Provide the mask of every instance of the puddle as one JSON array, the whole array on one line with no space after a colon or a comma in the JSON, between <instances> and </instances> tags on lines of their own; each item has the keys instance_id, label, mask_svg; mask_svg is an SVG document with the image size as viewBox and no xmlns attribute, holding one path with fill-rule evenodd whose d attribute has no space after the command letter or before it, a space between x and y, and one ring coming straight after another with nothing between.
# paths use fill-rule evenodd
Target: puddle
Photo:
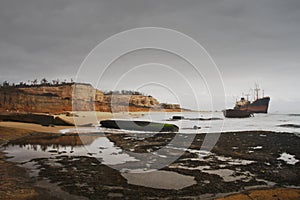
<instances>
[{"instance_id":1,"label":"puddle","mask_svg":"<svg viewBox=\"0 0 300 200\"><path fill-rule=\"evenodd\" d=\"M260 181L265 183L267 185L259 185L245 186L245 190L249 190L258 189L272 187L276 185L276 183L274 182L263 179L256 178L257 181Z\"/></svg>"},{"instance_id":2,"label":"puddle","mask_svg":"<svg viewBox=\"0 0 300 200\"><path fill-rule=\"evenodd\" d=\"M4 148L4 152L6 152L8 157L12 157L8 160L15 162L27 162L33 159L42 158L52 158L56 156L85 156L99 158L103 164L112 165L123 164L127 162L134 161L138 161L138 160L124 152L112 142L104 136L91 135L79 136L69 136L65 135L65 136L42 138L35 139L33 138L28 139L21 142L11 143Z\"/></svg>"},{"instance_id":3,"label":"puddle","mask_svg":"<svg viewBox=\"0 0 300 200\"><path fill-rule=\"evenodd\" d=\"M282 153L279 158L276 159L281 160L282 160L286 162L287 164L294 165L300 161L294 157L296 156L294 155L293 155L286 153Z\"/></svg>"},{"instance_id":4,"label":"puddle","mask_svg":"<svg viewBox=\"0 0 300 200\"><path fill-rule=\"evenodd\" d=\"M206 169L210 169L210 166L204 166L190 167L185 166L178 164L172 164L174 165L170 165L169 168L173 169L175 168L179 169L194 170L199 170L201 171Z\"/></svg>"},{"instance_id":5,"label":"puddle","mask_svg":"<svg viewBox=\"0 0 300 200\"><path fill-rule=\"evenodd\" d=\"M240 175L235 175L235 171L229 169L225 169L211 170L204 169L201 171L210 174L214 174L220 176L222 179L223 177L224 182L230 182L240 180L246 181L246 182L250 181L253 176L250 172L246 171L247 172L242 172L242 174Z\"/></svg>"},{"instance_id":6,"label":"puddle","mask_svg":"<svg viewBox=\"0 0 300 200\"><path fill-rule=\"evenodd\" d=\"M261 137L267 137L267 135L263 134L258 135Z\"/></svg>"},{"instance_id":7,"label":"puddle","mask_svg":"<svg viewBox=\"0 0 300 200\"><path fill-rule=\"evenodd\" d=\"M256 146L254 147L250 147L250 149L257 150L264 148L261 146Z\"/></svg>"},{"instance_id":8,"label":"puddle","mask_svg":"<svg viewBox=\"0 0 300 200\"><path fill-rule=\"evenodd\" d=\"M121 173L122 176L127 179L128 183L130 184L137 185L154 188L163 189L172 189L177 190L197 184L193 176L189 176L180 174L175 172L159 170L160 171L156 171L144 173Z\"/></svg>"},{"instance_id":9,"label":"puddle","mask_svg":"<svg viewBox=\"0 0 300 200\"><path fill-rule=\"evenodd\" d=\"M234 159L231 157L215 156L219 161L222 161L228 163L230 165L248 165L256 162L257 161L246 160L238 159Z\"/></svg>"},{"instance_id":10,"label":"puddle","mask_svg":"<svg viewBox=\"0 0 300 200\"><path fill-rule=\"evenodd\" d=\"M239 170L234 171L234 170L224 168L213 170L215 169L211 169L211 167L207 165L203 166L191 167L185 166L178 164L174 164L170 166L169 167L169 168L173 168L189 170L198 170L205 173L217 175L221 177L224 181L225 182L230 182L240 180L242 180L246 182L250 181L252 177L254 177L255 176L248 171L244 171L242 172ZM226 165L219 165L219 167L226 167ZM236 171L239 171L237 175L236 172Z\"/></svg>"},{"instance_id":11,"label":"puddle","mask_svg":"<svg viewBox=\"0 0 300 200\"><path fill-rule=\"evenodd\" d=\"M198 158L193 158L191 159L196 159L204 161L206 157L210 157L209 156L214 154L209 151L203 150L192 149L184 148L180 148L172 146L167 146L168 149L172 150L176 150L182 152L186 151L185 152L193 153L198 155ZM184 160L183 158L182 160Z\"/></svg>"}]
</instances>

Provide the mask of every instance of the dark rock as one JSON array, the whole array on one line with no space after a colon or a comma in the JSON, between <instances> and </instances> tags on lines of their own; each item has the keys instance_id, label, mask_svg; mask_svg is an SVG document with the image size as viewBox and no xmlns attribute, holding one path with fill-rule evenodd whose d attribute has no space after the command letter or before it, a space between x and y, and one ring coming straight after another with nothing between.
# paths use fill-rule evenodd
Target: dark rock
<instances>
[{"instance_id":1,"label":"dark rock","mask_svg":"<svg viewBox=\"0 0 300 200\"><path fill-rule=\"evenodd\" d=\"M300 125L296 124L281 124L283 125L279 125L279 127L283 127L292 128L300 128Z\"/></svg>"},{"instance_id":2,"label":"dark rock","mask_svg":"<svg viewBox=\"0 0 300 200\"><path fill-rule=\"evenodd\" d=\"M173 124L168 124L151 122L147 121L135 121L117 120L105 120L100 122L101 126L106 128L121 129L129 130L144 131L163 132L178 132L179 128L179 127Z\"/></svg>"},{"instance_id":3,"label":"dark rock","mask_svg":"<svg viewBox=\"0 0 300 200\"><path fill-rule=\"evenodd\" d=\"M196 120L197 122L197 120L201 121L205 121L218 120L224 120L222 118L212 117L210 118L187 118L185 119L192 120Z\"/></svg>"},{"instance_id":4,"label":"dark rock","mask_svg":"<svg viewBox=\"0 0 300 200\"><path fill-rule=\"evenodd\" d=\"M70 126L74 125L74 124L67 122L62 119L58 117L54 117L53 115L44 114L26 113L1 113L0 116L0 120L5 121L12 121L17 122L32 123L39 124L43 126L47 126L60 125L66 126L70 125Z\"/></svg>"},{"instance_id":5,"label":"dark rock","mask_svg":"<svg viewBox=\"0 0 300 200\"><path fill-rule=\"evenodd\" d=\"M55 117L52 123L55 125L70 126L72 126L75 125L71 123L64 120L59 117Z\"/></svg>"},{"instance_id":6,"label":"dark rock","mask_svg":"<svg viewBox=\"0 0 300 200\"><path fill-rule=\"evenodd\" d=\"M200 129L202 128L195 125L193 128L194 129Z\"/></svg>"},{"instance_id":7,"label":"dark rock","mask_svg":"<svg viewBox=\"0 0 300 200\"><path fill-rule=\"evenodd\" d=\"M175 120L179 120L184 119L184 116L173 116L172 119Z\"/></svg>"}]
</instances>

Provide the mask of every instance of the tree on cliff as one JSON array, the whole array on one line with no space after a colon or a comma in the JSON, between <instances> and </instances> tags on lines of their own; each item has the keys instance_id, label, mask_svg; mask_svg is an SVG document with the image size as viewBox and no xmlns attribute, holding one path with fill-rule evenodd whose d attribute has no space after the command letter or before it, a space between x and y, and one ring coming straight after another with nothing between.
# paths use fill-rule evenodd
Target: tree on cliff
<instances>
[{"instance_id":1,"label":"tree on cliff","mask_svg":"<svg viewBox=\"0 0 300 200\"><path fill-rule=\"evenodd\" d=\"M10 85L11 84L7 81L4 81L2 85L4 87L9 87Z\"/></svg>"},{"instance_id":2,"label":"tree on cliff","mask_svg":"<svg viewBox=\"0 0 300 200\"><path fill-rule=\"evenodd\" d=\"M33 85L37 85L38 81L37 79L34 79L32 82Z\"/></svg>"},{"instance_id":3,"label":"tree on cliff","mask_svg":"<svg viewBox=\"0 0 300 200\"><path fill-rule=\"evenodd\" d=\"M145 95L142 93L137 91L129 90L123 90L119 91L117 90L115 91L107 91L103 93L106 95L113 95L111 94L116 95Z\"/></svg>"},{"instance_id":4,"label":"tree on cliff","mask_svg":"<svg viewBox=\"0 0 300 200\"><path fill-rule=\"evenodd\" d=\"M44 78L40 81L41 85L46 85L48 82L46 78Z\"/></svg>"},{"instance_id":5,"label":"tree on cliff","mask_svg":"<svg viewBox=\"0 0 300 200\"><path fill-rule=\"evenodd\" d=\"M19 82L20 83L16 86L26 86L26 82L21 82L23 81Z\"/></svg>"},{"instance_id":6,"label":"tree on cliff","mask_svg":"<svg viewBox=\"0 0 300 200\"><path fill-rule=\"evenodd\" d=\"M59 85L60 81L59 79L55 79L57 80L52 80L52 85Z\"/></svg>"},{"instance_id":7,"label":"tree on cliff","mask_svg":"<svg viewBox=\"0 0 300 200\"><path fill-rule=\"evenodd\" d=\"M48 86L52 86L67 85L71 85L75 83L73 79L72 79L69 81L66 80L68 79L64 79L64 81L61 81L58 79L50 81L49 81L45 78L44 78L39 81L38 79L31 80L27 80L27 82L19 81L21 82L14 84L16 83L11 83L7 81L3 81L2 84L0 82L0 86L1 88L6 87L25 87Z\"/></svg>"}]
</instances>

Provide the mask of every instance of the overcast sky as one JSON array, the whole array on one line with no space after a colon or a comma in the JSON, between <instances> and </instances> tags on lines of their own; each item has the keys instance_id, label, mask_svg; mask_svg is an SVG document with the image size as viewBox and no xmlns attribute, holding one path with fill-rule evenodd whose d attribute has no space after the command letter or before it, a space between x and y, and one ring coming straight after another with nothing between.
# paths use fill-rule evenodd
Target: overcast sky
<instances>
[{"instance_id":1,"label":"overcast sky","mask_svg":"<svg viewBox=\"0 0 300 200\"><path fill-rule=\"evenodd\" d=\"M162 0L158 1L140 0L109 0L88 1L66 0L26 0L1 0L0 5L0 82L6 80L14 82L45 78L51 80L55 78L66 79L74 78L80 65L91 50L99 43L111 36L125 30L141 27L162 27L176 30L193 38L205 48L218 66L224 82L227 106L233 106L236 96L249 92L249 88L253 88L255 81L265 90L265 94L271 96L270 112L300 112L299 74L300 70L300 0L294 0L243 0L216 0L202 1ZM159 92L155 93L153 88L144 87L143 91L151 94L162 101L172 101L172 97L167 97ZM185 101L184 106L189 107L189 102ZM106 85L101 88L99 89L110 89Z\"/></svg>"}]
</instances>

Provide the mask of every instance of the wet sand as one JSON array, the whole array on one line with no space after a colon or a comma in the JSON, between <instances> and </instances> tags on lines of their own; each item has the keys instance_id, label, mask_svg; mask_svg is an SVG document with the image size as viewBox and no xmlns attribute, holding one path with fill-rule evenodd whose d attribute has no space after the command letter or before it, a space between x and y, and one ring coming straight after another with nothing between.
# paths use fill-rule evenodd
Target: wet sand
<instances>
[{"instance_id":1,"label":"wet sand","mask_svg":"<svg viewBox=\"0 0 300 200\"><path fill-rule=\"evenodd\" d=\"M44 126L37 124L30 123L14 122L2 122L4 121L0 122L0 126L3 127L12 128L21 129L25 129L29 132L34 132L39 133L43 132L44 133L61 133L59 132L62 128L63 129L75 128L75 126Z\"/></svg>"}]
</instances>

